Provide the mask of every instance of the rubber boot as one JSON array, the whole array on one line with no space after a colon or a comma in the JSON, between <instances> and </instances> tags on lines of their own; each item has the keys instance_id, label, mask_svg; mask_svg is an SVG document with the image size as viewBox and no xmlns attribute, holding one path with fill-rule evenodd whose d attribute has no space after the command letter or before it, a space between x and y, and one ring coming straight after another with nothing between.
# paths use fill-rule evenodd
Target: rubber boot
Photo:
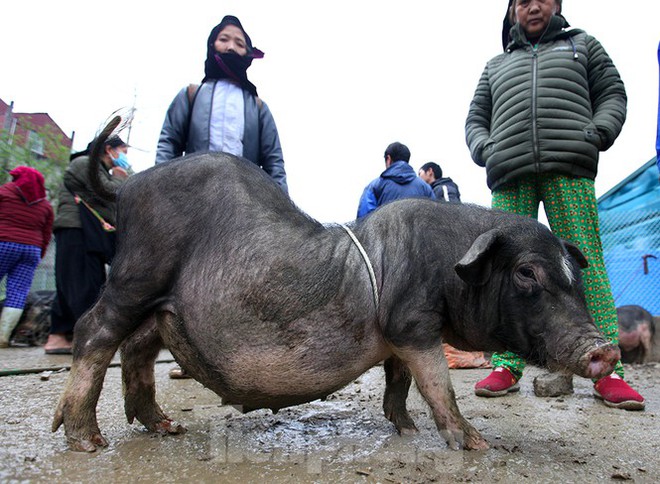
<instances>
[{"instance_id":1,"label":"rubber boot","mask_svg":"<svg viewBox=\"0 0 660 484\"><path fill-rule=\"evenodd\" d=\"M23 312L22 308L3 307L0 317L0 348L5 348L9 347L9 341L12 332L18 323Z\"/></svg>"}]
</instances>

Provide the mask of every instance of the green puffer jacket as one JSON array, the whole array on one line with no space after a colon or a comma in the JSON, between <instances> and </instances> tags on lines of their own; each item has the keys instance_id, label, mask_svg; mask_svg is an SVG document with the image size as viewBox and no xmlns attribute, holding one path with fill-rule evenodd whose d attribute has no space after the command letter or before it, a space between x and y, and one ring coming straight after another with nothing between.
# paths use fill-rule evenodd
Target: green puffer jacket
<instances>
[{"instance_id":1,"label":"green puffer jacket","mask_svg":"<svg viewBox=\"0 0 660 484\"><path fill-rule=\"evenodd\" d=\"M116 216L116 202L107 201L98 197L92 189L88 174L89 158L85 156L80 156L71 161L63 177L63 183L60 189L58 209L53 226L53 230L65 228L81 228L79 209L71 192L76 193L101 215L109 223L115 226ZM113 178L101 162L99 169L99 177L102 184L110 191L116 191L125 180Z\"/></svg>"},{"instance_id":2,"label":"green puffer jacket","mask_svg":"<svg viewBox=\"0 0 660 484\"><path fill-rule=\"evenodd\" d=\"M616 68L600 43L593 37L578 29L564 30L569 25L562 16L553 16L546 32L535 47L528 41L518 23L510 31L511 39L506 51L488 62L479 81L466 121L466 140L473 159L478 165L486 167L488 185L491 190L525 175L550 172L570 176L594 179L597 172L599 152L608 149L619 135L626 117L627 99L623 83Z\"/></svg>"}]
</instances>

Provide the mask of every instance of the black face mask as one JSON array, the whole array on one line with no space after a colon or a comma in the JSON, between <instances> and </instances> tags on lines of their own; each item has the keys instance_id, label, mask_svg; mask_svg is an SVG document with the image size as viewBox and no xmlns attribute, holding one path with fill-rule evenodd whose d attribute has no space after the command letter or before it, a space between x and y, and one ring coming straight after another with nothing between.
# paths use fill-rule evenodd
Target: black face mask
<instances>
[{"instance_id":1,"label":"black face mask","mask_svg":"<svg viewBox=\"0 0 660 484\"><path fill-rule=\"evenodd\" d=\"M244 56L234 53L223 53L225 54L214 53L212 57L207 59L205 63L205 76L203 82L209 79L228 79L236 82L244 89L256 96L257 96L257 89L247 78L247 70L252 63L253 57L249 55Z\"/></svg>"}]
</instances>

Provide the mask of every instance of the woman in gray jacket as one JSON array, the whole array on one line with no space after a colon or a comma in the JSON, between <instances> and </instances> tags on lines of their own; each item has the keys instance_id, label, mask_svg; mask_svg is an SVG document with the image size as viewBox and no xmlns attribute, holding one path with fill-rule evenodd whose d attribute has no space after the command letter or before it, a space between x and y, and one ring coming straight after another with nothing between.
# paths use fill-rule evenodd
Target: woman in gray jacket
<instances>
[{"instance_id":1,"label":"woman in gray jacket","mask_svg":"<svg viewBox=\"0 0 660 484\"><path fill-rule=\"evenodd\" d=\"M225 152L246 158L266 171L280 186L284 192L288 193L283 157L278 132L272 115L267 105L258 97L256 87L248 80L246 72L253 59L263 57L263 52L252 46L251 40L236 17L226 16L211 32L207 42L207 57L205 63L205 76L200 86L191 85L182 89L173 100L167 112L158 142L156 163L165 162L182 155L200 151Z\"/></svg>"},{"instance_id":2,"label":"woman in gray jacket","mask_svg":"<svg viewBox=\"0 0 660 484\"><path fill-rule=\"evenodd\" d=\"M561 0L510 0L503 34L504 52L488 62L479 81L466 121L466 139L474 162L486 168L487 182L492 192L492 207L537 218L539 203L543 202L550 226L555 234L576 244L588 260L590 266L582 272L587 303L597 326L612 343L618 343L618 324L615 306L602 254L594 181L597 172L599 152L608 149L618 136L625 120L627 99L623 83L611 59L596 39L579 29L571 29L561 13ZM491 358L495 371L474 386L478 396L494 397L502 396L519 388L517 382L522 376L524 361L512 353L496 354ZM644 399L623 380L623 367L619 361L613 374L594 383L594 395L609 406L633 410L644 409ZM530 272L529 278L542 287L542 276Z\"/></svg>"}]
</instances>

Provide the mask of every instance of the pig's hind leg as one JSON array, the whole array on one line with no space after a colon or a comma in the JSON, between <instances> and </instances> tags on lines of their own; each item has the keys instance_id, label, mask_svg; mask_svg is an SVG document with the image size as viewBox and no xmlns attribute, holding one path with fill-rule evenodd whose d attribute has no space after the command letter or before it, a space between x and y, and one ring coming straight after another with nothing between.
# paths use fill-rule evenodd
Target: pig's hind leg
<instances>
[{"instance_id":1,"label":"pig's hind leg","mask_svg":"<svg viewBox=\"0 0 660 484\"><path fill-rule=\"evenodd\" d=\"M393 356L384 361L384 367L386 378L386 385L383 404L383 408L385 415L395 426L398 432L402 435L416 433L417 429L407 410L406 401L412 380L409 370L397 356Z\"/></svg>"},{"instance_id":2,"label":"pig's hind leg","mask_svg":"<svg viewBox=\"0 0 660 484\"><path fill-rule=\"evenodd\" d=\"M152 315L121 345L121 365L126 417L131 424L136 417L148 430L162 434L177 434L185 432L185 428L168 417L162 410L156 401L156 396L154 365L160 351L163 347L163 342L159 333L155 319Z\"/></svg>"},{"instance_id":3,"label":"pig's hind leg","mask_svg":"<svg viewBox=\"0 0 660 484\"><path fill-rule=\"evenodd\" d=\"M461 415L455 400L455 394L450 380L448 365L441 345L424 350L420 350L408 348L400 348L396 350L397 354L409 368L419 391L430 407L437 427L447 442L449 447L456 450L460 448L461 443L465 449L483 450L489 448L488 444L477 430Z\"/></svg>"},{"instance_id":4,"label":"pig's hind leg","mask_svg":"<svg viewBox=\"0 0 660 484\"><path fill-rule=\"evenodd\" d=\"M64 390L57 406L52 426L53 433L63 424L68 444L71 450L93 452L99 447L106 447L108 443L101 433L97 422L96 408L107 369L120 344L131 329L129 317L122 317L116 307L102 295L99 301L76 322L73 345L73 359L70 373Z\"/></svg>"}]
</instances>

